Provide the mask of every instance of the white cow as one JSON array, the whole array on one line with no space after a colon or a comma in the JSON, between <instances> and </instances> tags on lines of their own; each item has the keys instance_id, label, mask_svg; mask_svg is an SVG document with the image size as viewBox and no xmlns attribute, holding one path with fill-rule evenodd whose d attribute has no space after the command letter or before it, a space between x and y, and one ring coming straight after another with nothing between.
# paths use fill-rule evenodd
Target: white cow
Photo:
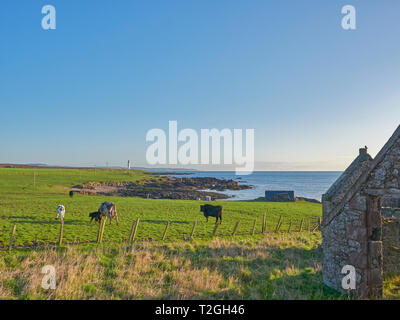
<instances>
[{"instance_id":1,"label":"white cow","mask_svg":"<svg viewBox=\"0 0 400 320\"><path fill-rule=\"evenodd\" d=\"M61 220L64 220L65 212L65 207L62 205L58 205L57 210L57 218L58 220L61 216Z\"/></svg>"}]
</instances>

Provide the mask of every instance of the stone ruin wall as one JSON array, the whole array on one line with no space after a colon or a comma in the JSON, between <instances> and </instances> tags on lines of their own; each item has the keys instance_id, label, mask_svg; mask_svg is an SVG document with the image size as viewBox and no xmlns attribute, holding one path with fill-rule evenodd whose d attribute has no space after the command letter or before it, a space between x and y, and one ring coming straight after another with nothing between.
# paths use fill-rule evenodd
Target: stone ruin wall
<instances>
[{"instance_id":1,"label":"stone ruin wall","mask_svg":"<svg viewBox=\"0 0 400 320\"><path fill-rule=\"evenodd\" d=\"M392 148L386 155L379 165L375 169L371 174L371 176L367 182L365 187L372 189L377 189L386 190L395 189L400 190L400 139L398 139L395 144Z\"/></svg>"},{"instance_id":2,"label":"stone ruin wall","mask_svg":"<svg viewBox=\"0 0 400 320\"><path fill-rule=\"evenodd\" d=\"M327 213L331 212L337 205L339 205L342 200L345 196L347 192L351 189L351 187L360 177L370 164L370 161L365 161L361 163L359 168L358 168L352 172L351 176L347 177L346 183L342 185L338 188L334 190L334 195L330 201L323 201L323 204L324 216L326 212Z\"/></svg>"},{"instance_id":3,"label":"stone ruin wall","mask_svg":"<svg viewBox=\"0 0 400 320\"><path fill-rule=\"evenodd\" d=\"M325 284L339 291L343 292L341 283L344 276L341 272L343 265L353 265L356 269L357 274L356 279L356 296L363 296L367 289L367 278L372 276L376 278L382 277L383 261L378 257L382 257L382 241L374 241L370 242L370 255L373 259L368 262L367 220L367 197L363 192L364 189L379 189L384 192L395 189L400 190L400 139L398 139L394 145L388 152L384 158L373 171L369 178L343 209L331 222L328 226L324 226L323 231L323 280ZM323 205L324 217L329 217L329 213L333 206L329 202ZM393 262L391 256L390 254L386 269L392 269ZM400 264L400 253L398 259L398 264ZM386 233L387 228L383 229ZM375 217L368 217L370 219Z\"/></svg>"},{"instance_id":4,"label":"stone ruin wall","mask_svg":"<svg viewBox=\"0 0 400 320\"><path fill-rule=\"evenodd\" d=\"M342 280L344 276L341 272L344 265L353 265L356 269L356 288L359 295L366 287L367 255L367 244L365 240L367 232L366 227L366 197L357 194L350 203L346 205L341 213L327 226L323 227L323 280L325 284L339 291L343 292L342 285Z\"/></svg>"}]
</instances>

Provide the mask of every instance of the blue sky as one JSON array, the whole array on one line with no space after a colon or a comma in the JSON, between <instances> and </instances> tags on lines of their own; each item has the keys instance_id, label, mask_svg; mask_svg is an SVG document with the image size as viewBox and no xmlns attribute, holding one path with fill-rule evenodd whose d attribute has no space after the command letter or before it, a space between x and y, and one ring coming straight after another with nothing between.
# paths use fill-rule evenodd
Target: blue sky
<instances>
[{"instance_id":1,"label":"blue sky","mask_svg":"<svg viewBox=\"0 0 400 320\"><path fill-rule=\"evenodd\" d=\"M125 165L128 158L137 166L145 166L146 132L153 128L168 129L168 120L177 120L179 129L224 128L255 128L256 170L343 170L358 153L358 148L368 144L371 155L376 154L400 123L400 2L396 0L297 1L267 0L240 1L236 0L91 1L63 0L2 0L0 12L0 113L2 121L0 128L0 162L57 164L62 165ZM347 32L341 28L341 8L349 3L357 9L357 30ZM47 4L55 6L57 13L57 30L44 31L41 27L41 7Z\"/></svg>"}]
</instances>

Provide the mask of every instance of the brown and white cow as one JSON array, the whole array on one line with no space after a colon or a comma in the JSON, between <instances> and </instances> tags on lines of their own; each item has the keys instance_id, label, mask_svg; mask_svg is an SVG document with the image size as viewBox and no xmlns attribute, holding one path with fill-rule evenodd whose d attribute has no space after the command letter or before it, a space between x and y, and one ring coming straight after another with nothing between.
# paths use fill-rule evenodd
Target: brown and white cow
<instances>
[{"instance_id":1,"label":"brown and white cow","mask_svg":"<svg viewBox=\"0 0 400 320\"><path fill-rule=\"evenodd\" d=\"M118 217L116 207L114 203L112 202L102 202L97 212L97 217L99 216L100 219L96 219L96 221L101 220L102 217L109 218L110 220L110 225L114 217L116 219L116 223L118 226ZM89 215L92 219L95 218L96 214L95 215L96 212L90 214Z\"/></svg>"}]
</instances>

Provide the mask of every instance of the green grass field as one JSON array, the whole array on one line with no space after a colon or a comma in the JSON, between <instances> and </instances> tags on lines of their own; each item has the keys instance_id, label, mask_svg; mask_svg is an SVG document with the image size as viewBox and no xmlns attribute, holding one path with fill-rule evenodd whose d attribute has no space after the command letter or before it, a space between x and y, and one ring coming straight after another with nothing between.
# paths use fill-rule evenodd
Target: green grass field
<instances>
[{"instance_id":1,"label":"green grass field","mask_svg":"<svg viewBox=\"0 0 400 320\"><path fill-rule=\"evenodd\" d=\"M215 218L210 218L207 224L199 206L205 202L201 201L171 200L94 196L76 194L72 199L68 195L68 187L92 181L135 181L155 178L140 171L133 171L129 174L124 170L114 170L32 169L11 169L5 168L0 170L0 246L8 246L12 225L17 224L15 246L30 246L35 239L38 243L54 243L58 240L60 224L55 218L57 205L62 204L67 208L64 227L64 243L96 241L98 226L94 221L91 225L88 214L96 210L101 202L108 200L116 203L120 225L117 227L114 220L111 225L106 224L103 242L122 242L128 238L132 223L135 219L140 218L137 234L137 238L158 240L162 237L167 221L171 222L166 241L182 240L185 234L190 234L194 221L198 221L195 237L199 238L208 237L213 232ZM280 216L283 218L282 229L287 229L292 220L292 230L298 229L302 218L316 218L321 216L321 205L306 202L288 203L275 203L243 201L225 201L221 203L224 207L223 222L217 231L217 235L230 235L236 223L240 218L238 234L249 234L252 230L254 219L257 219L256 232L260 232L264 213L267 212L267 228L274 229ZM36 171L35 186L33 184Z\"/></svg>"},{"instance_id":2,"label":"green grass field","mask_svg":"<svg viewBox=\"0 0 400 320\"><path fill-rule=\"evenodd\" d=\"M321 205L306 202L286 203L272 203L252 201L220 201L224 208L223 222L218 231L218 238L211 237L215 219L210 219L208 225L199 209L203 201L160 200L82 195L68 196L68 187L93 181L134 181L157 178L140 171L112 170L32 169L14 169L2 168L0 175L0 299L348 299L325 286L322 281L321 266L321 236L319 232L286 232L291 221L293 231L298 230L301 219L311 220L321 217ZM120 224L106 225L102 245L95 244L98 228L97 223L90 224L88 214L98 208L99 204L107 199L116 203ZM42 273L41 268L49 263L57 269L57 290L45 290L41 288ZM384 299L398 299L399 275L384 280ZM60 222L55 220L57 204L65 205L64 245L60 247L52 245L58 241ZM281 215L283 219L282 232L260 234L264 212L267 212L267 229L273 231ZM126 243L133 220L140 218L136 243L131 246ZM11 230L14 223L17 227L14 249L7 251ZM194 240L185 242L182 238L190 233L194 221L198 221ZM166 241L160 241L167 221L171 222ZM230 236L234 226L240 218L240 224L237 237ZM256 235L251 235L254 219L257 219ZM35 239L41 245L32 250L31 246Z\"/></svg>"}]
</instances>

